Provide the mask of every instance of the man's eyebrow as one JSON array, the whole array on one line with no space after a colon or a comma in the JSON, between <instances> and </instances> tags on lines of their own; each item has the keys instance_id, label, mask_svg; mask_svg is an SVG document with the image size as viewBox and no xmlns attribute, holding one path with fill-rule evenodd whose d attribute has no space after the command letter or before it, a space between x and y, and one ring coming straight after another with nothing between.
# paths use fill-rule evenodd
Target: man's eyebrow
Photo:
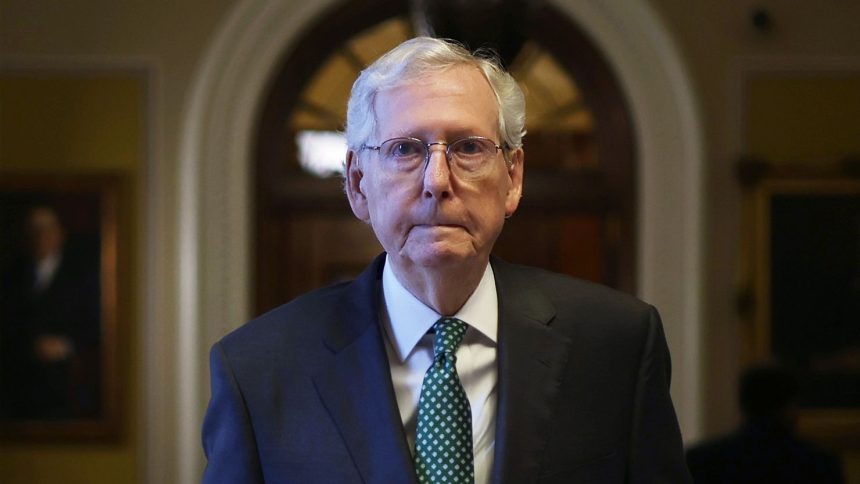
<instances>
[{"instance_id":1,"label":"man's eyebrow","mask_svg":"<svg viewBox=\"0 0 860 484\"><path fill-rule=\"evenodd\" d=\"M444 135L444 141L449 142L464 138L471 136L481 136L491 138L498 135L498 130L489 130L485 133L478 129L467 127L459 127L449 130L445 130ZM430 139L422 134L420 130L398 129L393 131L391 136L384 137L382 140L394 138L413 138L428 142L440 141L443 138Z\"/></svg>"}]
</instances>

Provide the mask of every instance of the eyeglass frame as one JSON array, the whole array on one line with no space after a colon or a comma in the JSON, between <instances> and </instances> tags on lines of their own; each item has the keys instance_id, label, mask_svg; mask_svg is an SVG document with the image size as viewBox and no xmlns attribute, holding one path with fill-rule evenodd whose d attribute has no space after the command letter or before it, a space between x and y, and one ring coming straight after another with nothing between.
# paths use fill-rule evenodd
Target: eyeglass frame
<instances>
[{"instance_id":1,"label":"eyeglass frame","mask_svg":"<svg viewBox=\"0 0 860 484\"><path fill-rule=\"evenodd\" d=\"M384 140L375 146L362 143L359 150L371 150L380 153L383 145L391 141L398 140L406 140L418 142L425 148L425 156L423 162L426 169L432 154L431 147L436 145L445 146L445 160L450 163L452 156L449 151L450 147L462 141L471 140L484 140L489 141L496 150L496 152L501 151L509 170L513 167L513 163L509 160L506 152L512 148L506 143L500 145L490 138L479 136L467 136L450 142L442 141L437 141L428 143L418 138L412 137L396 137Z\"/></svg>"}]
</instances>

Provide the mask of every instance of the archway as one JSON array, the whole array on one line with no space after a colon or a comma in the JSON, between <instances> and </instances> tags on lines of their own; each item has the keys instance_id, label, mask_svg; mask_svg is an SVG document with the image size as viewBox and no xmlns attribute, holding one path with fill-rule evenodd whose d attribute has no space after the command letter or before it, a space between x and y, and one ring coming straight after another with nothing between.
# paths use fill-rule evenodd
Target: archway
<instances>
[{"instance_id":1,"label":"archway","mask_svg":"<svg viewBox=\"0 0 860 484\"><path fill-rule=\"evenodd\" d=\"M306 2L298 0L246 0L238 4L216 34L197 73L187 102L175 205L178 216L174 245L177 270L169 282L179 288L175 321L148 321L147 351L175 347L160 370L147 374L147 388L172 385L159 391L173 401L167 410L152 393L146 398L153 409L153 424L147 437L148 468L178 467L175 482L196 483L203 461L199 445L199 429L208 394L205 354L213 341L249 317L250 255L250 172L254 123L264 90L282 52L296 41L300 32L335 1ZM686 438L694 439L699 431L699 348L702 226L701 169L703 162L700 126L691 84L678 51L650 6L620 1L596 2L557 0L552 3L581 26L614 67L629 103L638 142L640 176L635 204L640 222L637 229L637 293L661 309L674 361L673 394ZM152 183L169 183L172 173L158 173Z\"/></svg>"},{"instance_id":2,"label":"archway","mask_svg":"<svg viewBox=\"0 0 860 484\"><path fill-rule=\"evenodd\" d=\"M471 49L485 44L499 28L505 32L507 58L503 58L524 89L527 98L526 175L525 197L516 216L508 221L494 252L508 260L586 278L635 293L636 189L635 135L625 96L606 59L573 22L551 5L538 3L516 20L502 25L482 25L488 36L477 35L475 26L448 32L459 40L471 39ZM352 217L337 176L325 176L338 170L344 147L327 156L322 144L312 154L299 155L307 139L336 139L345 122L345 105L353 78L382 52L416 34L406 1L350 1L322 14L287 53L264 98L254 151L255 237L255 313L261 313L328 282L356 275L381 250L368 229ZM440 23L470 17L489 18L498 4L446 4L444 14L436 11ZM331 172L319 172L319 167L331 161Z\"/></svg>"}]
</instances>

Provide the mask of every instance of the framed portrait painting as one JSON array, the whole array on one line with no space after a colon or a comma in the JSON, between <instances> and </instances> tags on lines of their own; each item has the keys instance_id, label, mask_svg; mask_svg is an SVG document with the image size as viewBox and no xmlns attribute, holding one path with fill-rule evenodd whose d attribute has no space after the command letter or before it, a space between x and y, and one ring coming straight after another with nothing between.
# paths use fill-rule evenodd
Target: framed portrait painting
<instances>
[{"instance_id":1,"label":"framed portrait painting","mask_svg":"<svg viewBox=\"0 0 860 484\"><path fill-rule=\"evenodd\" d=\"M117 320L118 183L116 178L100 176L49 176L0 173L0 437L7 439L43 439L108 438L115 436L118 430L117 345Z\"/></svg>"},{"instance_id":2,"label":"framed portrait painting","mask_svg":"<svg viewBox=\"0 0 860 484\"><path fill-rule=\"evenodd\" d=\"M751 361L778 361L794 369L798 376L797 414L799 430L810 437L837 445L856 445L860 434L860 178L840 177L764 177L752 188L750 200L754 230L749 252L754 299L747 351Z\"/></svg>"}]
</instances>

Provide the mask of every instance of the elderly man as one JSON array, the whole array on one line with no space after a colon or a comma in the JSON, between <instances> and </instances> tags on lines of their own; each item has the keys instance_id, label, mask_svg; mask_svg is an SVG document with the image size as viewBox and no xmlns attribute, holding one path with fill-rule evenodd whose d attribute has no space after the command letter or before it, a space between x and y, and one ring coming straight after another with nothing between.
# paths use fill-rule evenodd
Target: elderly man
<instances>
[{"instance_id":1,"label":"elderly man","mask_svg":"<svg viewBox=\"0 0 860 484\"><path fill-rule=\"evenodd\" d=\"M669 357L658 314L652 307L612 290L541 270L511 265L489 256L506 218L514 213L521 197L523 174L524 99L516 83L494 60L475 55L450 42L418 37L399 45L364 71L353 86L347 116L346 192L354 214L371 226L385 250L354 282L329 287L299 298L243 326L216 344L211 353L212 395L202 434L208 461L204 482L396 483L419 482L688 482L679 431L669 394Z\"/></svg>"}]
</instances>

